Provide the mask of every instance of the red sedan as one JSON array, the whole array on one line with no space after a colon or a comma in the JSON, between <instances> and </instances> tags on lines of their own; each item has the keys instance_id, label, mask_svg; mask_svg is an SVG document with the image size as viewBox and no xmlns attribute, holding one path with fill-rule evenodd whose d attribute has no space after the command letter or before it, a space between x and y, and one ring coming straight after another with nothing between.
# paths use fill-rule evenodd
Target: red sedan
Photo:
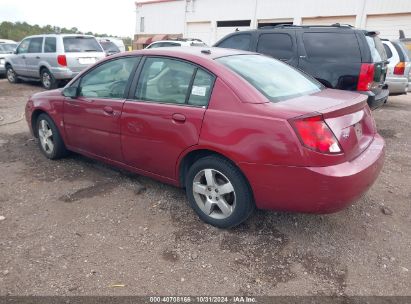
<instances>
[{"instance_id":1,"label":"red sedan","mask_svg":"<svg viewBox=\"0 0 411 304\"><path fill-rule=\"evenodd\" d=\"M375 181L383 165L384 153L384 141L377 133L375 123L366 102L366 96L352 92L327 89L310 77L277 60L257 54L235 50L190 48L166 48L139 51L112 56L99 62L76 77L63 89L39 93L32 96L26 105L26 118L34 136L38 137L41 151L50 159L62 158L70 150L173 185L185 188L190 205L205 222L220 227L232 227L244 221L257 208L299 212L326 213L340 210L360 197Z\"/></svg>"}]
</instances>

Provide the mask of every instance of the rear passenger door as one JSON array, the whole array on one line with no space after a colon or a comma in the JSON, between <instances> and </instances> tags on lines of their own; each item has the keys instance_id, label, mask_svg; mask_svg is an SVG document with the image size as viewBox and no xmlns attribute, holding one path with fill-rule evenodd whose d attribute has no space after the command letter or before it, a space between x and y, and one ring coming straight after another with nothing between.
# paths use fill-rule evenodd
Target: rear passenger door
<instances>
[{"instance_id":1,"label":"rear passenger door","mask_svg":"<svg viewBox=\"0 0 411 304\"><path fill-rule=\"evenodd\" d=\"M354 31L344 31L340 30L332 31L319 31L298 31L297 35L299 52L299 60L298 67L302 70L314 77L327 87L331 88L349 90L356 90L358 77L360 71L362 59L359 44Z\"/></svg>"},{"instance_id":2,"label":"rear passenger door","mask_svg":"<svg viewBox=\"0 0 411 304\"><path fill-rule=\"evenodd\" d=\"M297 44L295 36L295 31L289 33L283 33L285 32L277 33L262 33L259 35L256 50L258 52L275 58L294 66L298 66L297 48Z\"/></svg>"},{"instance_id":3,"label":"rear passenger door","mask_svg":"<svg viewBox=\"0 0 411 304\"><path fill-rule=\"evenodd\" d=\"M171 180L176 180L175 167L179 156L188 148L198 143L203 117L207 107L214 83L215 77L210 73L198 66L189 62L177 59L165 57L146 57L142 63L141 71L134 81L129 99L125 101L121 118L121 141L125 163L135 168L161 176Z\"/></svg>"},{"instance_id":4,"label":"rear passenger door","mask_svg":"<svg viewBox=\"0 0 411 304\"><path fill-rule=\"evenodd\" d=\"M30 43L27 54L26 55L26 62L27 76L32 77L36 77L36 78L40 77L39 62L40 64L43 48L43 37L33 37L35 38L31 38Z\"/></svg>"}]
</instances>

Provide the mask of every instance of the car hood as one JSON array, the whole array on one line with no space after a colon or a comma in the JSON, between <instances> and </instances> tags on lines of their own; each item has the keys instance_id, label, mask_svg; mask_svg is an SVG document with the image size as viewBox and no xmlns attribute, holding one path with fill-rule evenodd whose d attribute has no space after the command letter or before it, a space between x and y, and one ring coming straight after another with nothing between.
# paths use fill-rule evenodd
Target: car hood
<instances>
[{"instance_id":1,"label":"car hood","mask_svg":"<svg viewBox=\"0 0 411 304\"><path fill-rule=\"evenodd\" d=\"M49 97L58 96L62 96L62 88L58 89L52 90L47 91L39 92L32 95L31 98L38 98Z\"/></svg>"}]
</instances>

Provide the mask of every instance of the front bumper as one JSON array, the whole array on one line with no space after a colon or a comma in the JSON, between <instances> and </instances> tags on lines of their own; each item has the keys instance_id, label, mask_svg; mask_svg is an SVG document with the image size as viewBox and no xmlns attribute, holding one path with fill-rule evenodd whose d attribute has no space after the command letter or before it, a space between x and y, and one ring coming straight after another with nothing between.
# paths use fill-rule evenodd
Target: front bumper
<instances>
[{"instance_id":1,"label":"front bumper","mask_svg":"<svg viewBox=\"0 0 411 304\"><path fill-rule=\"evenodd\" d=\"M0 75L2 75L2 76L6 74L6 69L4 65L0 65Z\"/></svg>"},{"instance_id":2,"label":"front bumper","mask_svg":"<svg viewBox=\"0 0 411 304\"><path fill-rule=\"evenodd\" d=\"M257 207L261 209L310 213L331 213L342 209L355 201L368 190L377 178L383 166L385 150L385 144L383 138L377 134L370 146L354 160L333 166L323 167L302 167L263 165L244 163L239 163L240 167L248 179L253 190L254 197Z\"/></svg>"}]
</instances>

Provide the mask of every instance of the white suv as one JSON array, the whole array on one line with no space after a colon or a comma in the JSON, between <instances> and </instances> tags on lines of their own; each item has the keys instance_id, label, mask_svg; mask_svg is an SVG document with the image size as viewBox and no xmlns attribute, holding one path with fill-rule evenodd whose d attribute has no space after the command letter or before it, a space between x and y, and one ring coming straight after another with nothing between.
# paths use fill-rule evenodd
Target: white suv
<instances>
[{"instance_id":1,"label":"white suv","mask_svg":"<svg viewBox=\"0 0 411 304\"><path fill-rule=\"evenodd\" d=\"M7 78L10 83L15 83L20 81L20 79L31 79L40 80L44 88L49 89L53 89L57 87L60 81L69 80L74 77L85 68L105 57L105 53L100 45L97 41L94 36L73 34L51 34L47 35L39 35L27 37L21 41L13 55L6 57L5 64Z\"/></svg>"}]
</instances>

